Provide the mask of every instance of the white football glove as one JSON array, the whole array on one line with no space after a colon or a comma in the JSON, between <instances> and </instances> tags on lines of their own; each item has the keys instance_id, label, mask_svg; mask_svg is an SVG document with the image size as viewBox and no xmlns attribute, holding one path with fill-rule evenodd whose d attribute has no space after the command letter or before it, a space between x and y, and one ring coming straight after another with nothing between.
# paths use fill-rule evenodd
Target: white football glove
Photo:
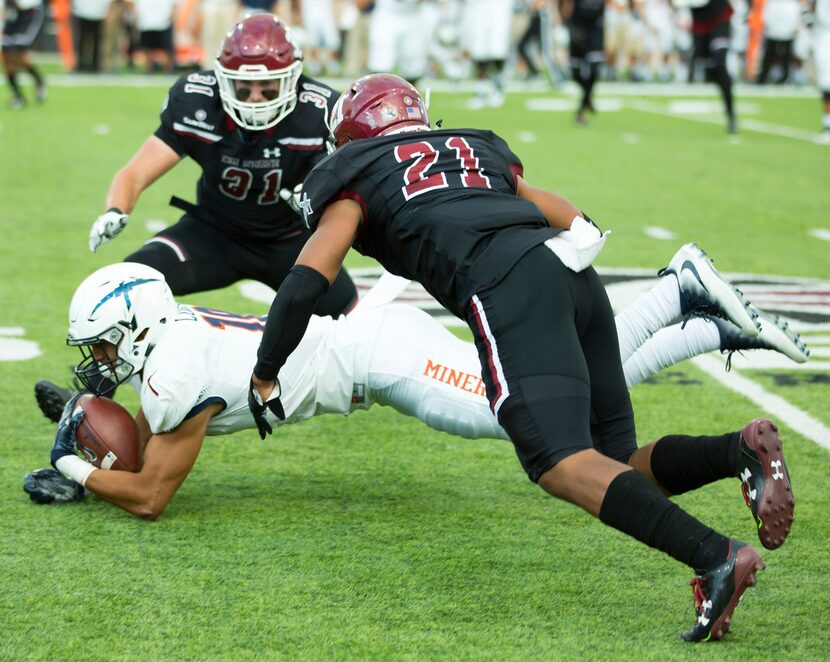
<instances>
[{"instance_id":1,"label":"white football glove","mask_svg":"<svg viewBox=\"0 0 830 662\"><path fill-rule=\"evenodd\" d=\"M580 272L590 266L603 247L607 238L611 234L610 230L603 233L593 224L578 215L573 221L570 230L565 230L544 243L555 253L566 267L575 272Z\"/></svg>"},{"instance_id":2,"label":"white football glove","mask_svg":"<svg viewBox=\"0 0 830 662\"><path fill-rule=\"evenodd\" d=\"M296 185L293 189L284 188L279 191L280 198L285 201L292 210L302 216L302 211L300 205L300 199L302 191L302 183Z\"/></svg>"},{"instance_id":3,"label":"white football glove","mask_svg":"<svg viewBox=\"0 0 830 662\"><path fill-rule=\"evenodd\" d=\"M117 208L111 208L95 220L90 230L89 239L89 247L90 251L95 252L99 246L109 241L119 234L127 224L129 219L129 215L122 212Z\"/></svg>"}]
</instances>

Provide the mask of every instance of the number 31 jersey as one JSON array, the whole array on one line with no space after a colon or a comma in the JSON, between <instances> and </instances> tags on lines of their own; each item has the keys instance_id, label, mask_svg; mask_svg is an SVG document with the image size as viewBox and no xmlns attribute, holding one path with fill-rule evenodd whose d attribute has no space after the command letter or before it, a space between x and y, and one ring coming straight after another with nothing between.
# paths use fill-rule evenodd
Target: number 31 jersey
<instances>
[{"instance_id":1,"label":"number 31 jersey","mask_svg":"<svg viewBox=\"0 0 830 662\"><path fill-rule=\"evenodd\" d=\"M354 248L378 260L389 272L419 281L441 304L461 318L471 295L499 282L526 252L559 232L549 227L538 207L516 195L517 179L522 173L522 163L501 138L489 131L458 129L397 134L348 143L321 161L305 180L302 204L306 221L313 231L327 205L342 198L354 199L361 205L363 220Z\"/></svg>"},{"instance_id":2,"label":"number 31 jersey","mask_svg":"<svg viewBox=\"0 0 830 662\"><path fill-rule=\"evenodd\" d=\"M154 134L183 157L190 156L204 171L197 184L198 217L234 237L268 240L277 238L302 226L302 221L278 195L281 188L291 189L302 182L311 168L325 153L325 144L329 134L325 118L339 95L326 85L301 75L298 84L298 100L295 109L276 126L262 131L246 131L237 126L223 109L215 76L211 70L182 76L171 88L161 114L161 124Z\"/></svg>"}]
</instances>

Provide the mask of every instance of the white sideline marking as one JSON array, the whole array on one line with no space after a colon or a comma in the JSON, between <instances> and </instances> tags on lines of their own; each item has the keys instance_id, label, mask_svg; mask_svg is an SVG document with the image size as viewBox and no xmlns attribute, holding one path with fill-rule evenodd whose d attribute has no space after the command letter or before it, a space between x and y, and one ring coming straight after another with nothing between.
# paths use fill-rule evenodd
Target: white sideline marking
<instances>
[{"instance_id":1,"label":"white sideline marking","mask_svg":"<svg viewBox=\"0 0 830 662\"><path fill-rule=\"evenodd\" d=\"M21 327L0 327L0 336L24 336L25 330Z\"/></svg>"},{"instance_id":2,"label":"white sideline marking","mask_svg":"<svg viewBox=\"0 0 830 662\"><path fill-rule=\"evenodd\" d=\"M670 101L667 107L667 111L672 114L689 115L695 115L716 114L721 113L723 108L722 103L718 100L678 100L674 101ZM754 103L744 103L740 102L736 104L736 110L739 116L748 115L755 115L759 114L760 110L758 105Z\"/></svg>"},{"instance_id":3,"label":"white sideline marking","mask_svg":"<svg viewBox=\"0 0 830 662\"><path fill-rule=\"evenodd\" d=\"M830 230L822 228L818 228L810 230L809 234L814 237L827 241L830 241Z\"/></svg>"},{"instance_id":4,"label":"white sideline marking","mask_svg":"<svg viewBox=\"0 0 830 662\"><path fill-rule=\"evenodd\" d=\"M652 238L663 240L672 240L676 238L675 233L668 229L657 226L646 226L643 230L646 235Z\"/></svg>"},{"instance_id":5,"label":"white sideline marking","mask_svg":"<svg viewBox=\"0 0 830 662\"><path fill-rule=\"evenodd\" d=\"M739 116L738 121L739 130L746 130L799 140L818 145L826 144L821 135L817 133L791 127L760 121ZM637 100L627 102L627 107L631 109L663 116L685 119L691 121L721 125L725 125L725 119L718 117L710 117L673 112L658 104Z\"/></svg>"},{"instance_id":6,"label":"white sideline marking","mask_svg":"<svg viewBox=\"0 0 830 662\"><path fill-rule=\"evenodd\" d=\"M728 373L724 371L720 361L710 356L706 355L691 359L692 363L729 389L746 397L786 425L805 437L830 450L830 429L807 413L778 396L770 393L753 381L739 374L734 370Z\"/></svg>"},{"instance_id":7,"label":"white sideline marking","mask_svg":"<svg viewBox=\"0 0 830 662\"><path fill-rule=\"evenodd\" d=\"M556 112L572 112L576 110L577 104L575 99L570 98L548 97L536 97L525 100L525 108L529 111ZM622 110L624 106L622 100L614 98L599 98L595 100L595 106L599 112L616 112Z\"/></svg>"}]
</instances>

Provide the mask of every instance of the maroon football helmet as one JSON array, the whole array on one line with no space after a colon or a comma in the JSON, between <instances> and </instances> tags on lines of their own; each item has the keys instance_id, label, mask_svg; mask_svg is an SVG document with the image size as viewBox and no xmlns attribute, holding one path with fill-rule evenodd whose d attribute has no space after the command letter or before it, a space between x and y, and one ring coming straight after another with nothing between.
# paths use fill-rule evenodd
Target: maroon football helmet
<instances>
[{"instance_id":1,"label":"maroon football helmet","mask_svg":"<svg viewBox=\"0 0 830 662\"><path fill-rule=\"evenodd\" d=\"M333 108L330 123L330 129L335 141L335 146L339 147L350 141L364 139L396 132L429 130L429 121L425 104L416 88L400 77L390 74L372 74L363 77L348 85Z\"/></svg>"},{"instance_id":2,"label":"maroon football helmet","mask_svg":"<svg viewBox=\"0 0 830 662\"><path fill-rule=\"evenodd\" d=\"M248 16L233 27L226 37L213 67L219 84L220 97L225 110L241 127L251 130L263 130L274 126L293 110L297 102L297 84L302 68L302 52L291 32L280 19L271 14L261 13ZM266 100L259 102L249 102L238 97L235 81L246 83L268 81L270 89L265 90Z\"/></svg>"}]
</instances>

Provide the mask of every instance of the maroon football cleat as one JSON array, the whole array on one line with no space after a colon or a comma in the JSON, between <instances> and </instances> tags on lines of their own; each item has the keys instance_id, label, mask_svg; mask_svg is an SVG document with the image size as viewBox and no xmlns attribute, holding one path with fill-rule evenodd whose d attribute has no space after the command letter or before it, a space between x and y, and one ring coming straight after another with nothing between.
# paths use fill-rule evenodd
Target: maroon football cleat
<instances>
[{"instance_id":1,"label":"maroon football cleat","mask_svg":"<svg viewBox=\"0 0 830 662\"><path fill-rule=\"evenodd\" d=\"M776 425L767 419L755 419L746 424L741 434L738 476L741 480L744 498L755 519L760 541L767 549L776 549L783 544L792 527L795 503L788 472L782 449L782 442Z\"/></svg>"}]
</instances>

